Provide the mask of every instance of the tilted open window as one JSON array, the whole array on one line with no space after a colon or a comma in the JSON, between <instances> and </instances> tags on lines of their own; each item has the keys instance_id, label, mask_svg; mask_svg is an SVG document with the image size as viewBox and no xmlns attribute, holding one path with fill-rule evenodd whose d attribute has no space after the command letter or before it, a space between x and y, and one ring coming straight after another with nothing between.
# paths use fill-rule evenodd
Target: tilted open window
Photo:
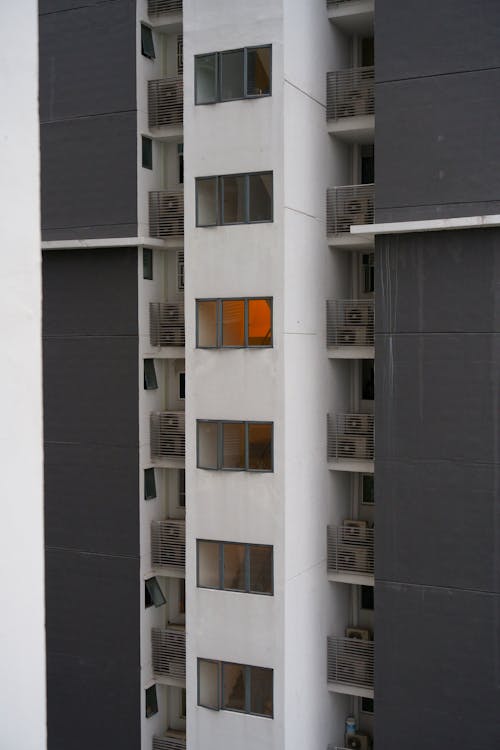
<instances>
[{"instance_id":1,"label":"tilted open window","mask_svg":"<svg viewBox=\"0 0 500 750\"><path fill-rule=\"evenodd\" d=\"M195 104L200 105L241 99L271 96L272 60L272 49L271 44L257 47L251 47L199 55L195 57Z\"/></svg>"}]
</instances>

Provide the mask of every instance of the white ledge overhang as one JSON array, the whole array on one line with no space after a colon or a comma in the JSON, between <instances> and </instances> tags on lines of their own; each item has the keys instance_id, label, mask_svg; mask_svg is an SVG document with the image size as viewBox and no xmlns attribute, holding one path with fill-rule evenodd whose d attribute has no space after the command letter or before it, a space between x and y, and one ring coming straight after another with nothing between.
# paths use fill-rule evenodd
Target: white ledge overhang
<instances>
[{"instance_id":1,"label":"white ledge overhang","mask_svg":"<svg viewBox=\"0 0 500 750\"><path fill-rule=\"evenodd\" d=\"M360 238L372 239L377 235L443 231L482 228L500 227L500 214L494 214L492 215L472 216L444 219L437 219L374 224L360 225L351 225L350 229L350 233Z\"/></svg>"},{"instance_id":2,"label":"white ledge overhang","mask_svg":"<svg viewBox=\"0 0 500 750\"><path fill-rule=\"evenodd\" d=\"M172 238L168 238L164 240L143 236L138 236L134 237L110 238L82 239L77 239L42 241L41 246L43 250L74 249L85 249L127 247L146 246L146 247L166 249L183 247L183 237L176 239Z\"/></svg>"}]
</instances>

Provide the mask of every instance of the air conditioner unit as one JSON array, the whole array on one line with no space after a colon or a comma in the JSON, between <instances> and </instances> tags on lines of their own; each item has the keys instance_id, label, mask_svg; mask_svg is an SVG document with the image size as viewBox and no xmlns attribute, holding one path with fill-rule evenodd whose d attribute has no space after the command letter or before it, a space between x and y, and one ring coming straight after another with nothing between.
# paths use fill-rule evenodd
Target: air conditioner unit
<instances>
[{"instance_id":1,"label":"air conditioner unit","mask_svg":"<svg viewBox=\"0 0 500 750\"><path fill-rule=\"evenodd\" d=\"M343 326L338 328L338 346L367 346L368 338L368 330L366 326Z\"/></svg>"},{"instance_id":2,"label":"air conditioner unit","mask_svg":"<svg viewBox=\"0 0 500 750\"><path fill-rule=\"evenodd\" d=\"M180 418L178 414L172 413L168 413L162 416L161 423L162 428L173 431L179 431L180 425Z\"/></svg>"},{"instance_id":3,"label":"air conditioner unit","mask_svg":"<svg viewBox=\"0 0 500 750\"><path fill-rule=\"evenodd\" d=\"M162 318L165 323L182 323L183 319L183 312L178 304L168 304L168 303L163 306L162 314Z\"/></svg>"},{"instance_id":4,"label":"air conditioner unit","mask_svg":"<svg viewBox=\"0 0 500 750\"><path fill-rule=\"evenodd\" d=\"M352 544L341 545L337 554L337 569L342 572L364 574L369 573L371 566L370 567L369 551L367 548L351 546Z\"/></svg>"},{"instance_id":5,"label":"air conditioner unit","mask_svg":"<svg viewBox=\"0 0 500 750\"><path fill-rule=\"evenodd\" d=\"M346 305L344 309L344 318L346 323L352 325L360 325L369 323L373 320L372 305L364 305L357 303L359 304Z\"/></svg>"},{"instance_id":6,"label":"air conditioner unit","mask_svg":"<svg viewBox=\"0 0 500 750\"><path fill-rule=\"evenodd\" d=\"M166 457L180 457L184 456L185 452L185 444L183 436L177 435L171 435L173 436L168 436L162 441L161 448L161 454Z\"/></svg>"},{"instance_id":7,"label":"air conditioner unit","mask_svg":"<svg viewBox=\"0 0 500 750\"><path fill-rule=\"evenodd\" d=\"M344 519L342 529L343 527L343 539L345 540L352 539L357 540L365 536L360 530L368 529L368 522L365 520Z\"/></svg>"},{"instance_id":8,"label":"air conditioner unit","mask_svg":"<svg viewBox=\"0 0 500 750\"><path fill-rule=\"evenodd\" d=\"M371 460L373 455L372 447L367 437L365 436L353 436L343 435L337 442L337 458L352 459Z\"/></svg>"},{"instance_id":9,"label":"air conditioner unit","mask_svg":"<svg viewBox=\"0 0 500 750\"><path fill-rule=\"evenodd\" d=\"M184 333L182 328L170 328L161 333L160 346L178 346L183 347L185 344L185 340Z\"/></svg>"},{"instance_id":10,"label":"air conditioner unit","mask_svg":"<svg viewBox=\"0 0 500 750\"><path fill-rule=\"evenodd\" d=\"M347 415L345 419L345 431L347 434L362 435L370 434L373 430L373 415L369 414L354 414L350 415Z\"/></svg>"},{"instance_id":11,"label":"air conditioner unit","mask_svg":"<svg viewBox=\"0 0 500 750\"><path fill-rule=\"evenodd\" d=\"M369 736L363 733L356 733L352 734L347 734L345 740L346 738L346 748L349 750L370 750L371 741Z\"/></svg>"},{"instance_id":12,"label":"air conditioner unit","mask_svg":"<svg viewBox=\"0 0 500 750\"><path fill-rule=\"evenodd\" d=\"M371 635L370 630L351 627L345 629L345 634L347 638L356 640L369 641L371 640Z\"/></svg>"}]
</instances>

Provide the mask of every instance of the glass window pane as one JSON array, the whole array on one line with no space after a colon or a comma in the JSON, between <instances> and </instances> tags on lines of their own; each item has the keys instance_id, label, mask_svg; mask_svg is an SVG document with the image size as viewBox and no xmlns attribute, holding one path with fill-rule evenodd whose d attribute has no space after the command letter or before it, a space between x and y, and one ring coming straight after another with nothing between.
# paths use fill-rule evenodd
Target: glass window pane
<instances>
[{"instance_id":1,"label":"glass window pane","mask_svg":"<svg viewBox=\"0 0 500 750\"><path fill-rule=\"evenodd\" d=\"M214 300L197 300L197 348L213 348L217 346L217 302Z\"/></svg>"},{"instance_id":2,"label":"glass window pane","mask_svg":"<svg viewBox=\"0 0 500 750\"><path fill-rule=\"evenodd\" d=\"M272 346L272 322L271 301L267 299L255 299L248 301L248 346Z\"/></svg>"},{"instance_id":3,"label":"glass window pane","mask_svg":"<svg viewBox=\"0 0 500 750\"><path fill-rule=\"evenodd\" d=\"M360 605L361 609L368 610L374 610L374 586L361 586L361 595L360 597L361 601Z\"/></svg>"},{"instance_id":4,"label":"glass window pane","mask_svg":"<svg viewBox=\"0 0 500 750\"><path fill-rule=\"evenodd\" d=\"M144 389L149 390L154 390L158 388L158 386L155 368L154 361L153 359L144 359Z\"/></svg>"},{"instance_id":5,"label":"glass window pane","mask_svg":"<svg viewBox=\"0 0 500 750\"><path fill-rule=\"evenodd\" d=\"M224 562L223 571L224 579L223 588L232 590L245 591L246 587L245 582L245 545L232 543L224 543Z\"/></svg>"},{"instance_id":6,"label":"glass window pane","mask_svg":"<svg viewBox=\"0 0 500 750\"><path fill-rule=\"evenodd\" d=\"M223 423L223 447L222 468L227 469L245 469L244 434L244 423Z\"/></svg>"},{"instance_id":7,"label":"glass window pane","mask_svg":"<svg viewBox=\"0 0 500 750\"><path fill-rule=\"evenodd\" d=\"M142 55L151 59L155 59L155 53L152 30L151 28L141 24L141 49Z\"/></svg>"},{"instance_id":8,"label":"glass window pane","mask_svg":"<svg viewBox=\"0 0 500 750\"><path fill-rule=\"evenodd\" d=\"M202 104L217 102L217 58L216 53L195 57L195 98L196 104Z\"/></svg>"},{"instance_id":9,"label":"glass window pane","mask_svg":"<svg viewBox=\"0 0 500 750\"><path fill-rule=\"evenodd\" d=\"M244 94L244 49L220 53L221 77L221 100L225 101L233 99L243 98Z\"/></svg>"},{"instance_id":10,"label":"glass window pane","mask_svg":"<svg viewBox=\"0 0 500 750\"><path fill-rule=\"evenodd\" d=\"M205 226L213 226L217 224L217 177L209 178L196 178L196 226L200 227Z\"/></svg>"},{"instance_id":11,"label":"glass window pane","mask_svg":"<svg viewBox=\"0 0 500 750\"><path fill-rule=\"evenodd\" d=\"M149 280L153 280L153 254L151 249L145 248L143 250L143 278Z\"/></svg>"},{"instance_id":12,"label":"glass window pane","mask_svg":"<svg viewBox=\"0 0 500 750\"><path fill-rule=\"evenodd\" d=\"M214 469L218 469L217 450L218 423L214 422L197 422L198 462L198 468Z\"/></svg>"},{"instance_id":13,"label":"glass window pane","mask_svg":"<svg viewBox=\"0 0 500 750\"><path fill-rule=\"evenodd\" d=\"M144 470L144 490L145 500L148 500L156 498L157 494L155 476L155 472L154 468L148 468Z\"/></svg>"},{"instance_id":14,"label":"glass window pane","mask_svg":"<svg viewBox=\"0 0 500 750\"><path fill-rule=\"evenodd\" d=\"M362 480L362 504L374 504L374 479L373 475L363 475Z\"/></svg>"},{"instance_id":15,"label":"glass window pane","mask_svg":"<svg viewBox=\"0 0 500 750\"><path fill-rule=\"evenodd\" d=\"M249 222L259 222L272 221L273 217L273 177L272 173L264 173L260 174L253 174L249 176Z\"/></svg>"},{"instance_id":16,"label":"glass window pane","mask_svg":"<svg viewBox=\"0 0 500 750\"><path fill-rule=\"evenodd\" d=\"M218 542L203 541L198 541L197 547L198 557L197 561L198 567L198 572L197 585L200 587L215 588L221 588L220 577L219 552L220 546Z\"/></svg>"},{"instance_id":17,"label":"glass window pane","mask_svg":"<svg viewBox=\"0 0 500 750\"><path fill-rule=\"evenodd\" d=\"M158 705L157 696L156 685L153 685L146 689L145 694L145 711L146 719L158 713Z\"/></svg>"},{"instance_id":18,"label":"glass window pane","mask_svg":"<svg viewBox=\"0 0 500 750\"><path fill-rule=\"evenodd\" d=\"M219 663L210 661L202 659L198 659L198 705L217 710L219 709Z\"/></svg>"},{"instance_id":19,"label":"glass window pane","mask_svg":"<svg viewBox=\"0 0 500 750\"><path fill-rule=\"evenodd\" d=\"M272 717L273 713L273 670L259 667L250 667L250 679L251 705L250 707L251 713Z\"/></svg>"},{"instance_id":20,"label":"glass window pane","mask_svg":"<svg viewBox=\"0 0 500 750\"><path fill-rule=\"evenodd\" d=\"M244 223L246 221L245 206L245 177L241 175L237 176L228 175L221 178L222 200L223 209L222 224Z\"/></svg>"},{"instance_id":21,"label":"glass window pane","mask_svg":"<svg viewBox=\"0 0 500 750\"><path fill-rule=\"evenodd\" d=\"M249 456L249 469L265 471L272 471L273 467L272 458L272 423L249 423L248 428Z\"/></svg>"},{"instance_id":22,"label":"glass window pane","mask_svg":"<svg viewBox=\"0 0 500 750\"><path fill-rule=\"evenodd\" d=\"M273 548L269 546L250 545L250 591L253 593L264 593L273 594Z\"/></svg>"},{"instance_id":23,"label":"glass window pane","mask_svg":"<svg viewBox=\"0 0 500 750\"><path fill-rule=\"evenodd\" d=\"M147 608L153 605L159 607L165 604L166 600L155 576L145 581L145 607Z\"/></svg>"},{"instance_id":24,"label":"glass window pane","mask_svg":"<svg viewBox=\"0 0 500 750\"><path fill-rule=\"evenodd\" d=\"M142 136L142 164L143 168L151 169L153 168L152 161L152 139Z\"/></svg>"},{"instance_id":25,"label":"glass window pane","mask_svg":"<svg viewBox=\"0 0 500 750\"><path fill-rule=\"evenodd\" d=\"M245 345L244 330L245 307L244 300L226 300L222 302L222 345L226 347L232 346L241 347Z\"/></svg>"},{"instance_id":26,"label":"glass window pane","mask_svg":"<svg viewBox=\"0 0 500 750\"><path fill-rule=\"evenodd\" d=\"M374 400L374 360L362 359L362 400Z\"/></svg>"},{"instance_id":27,"label":"glass window pane","mask_svg":"<svg viewBox=\"0 0 500 750\"><path fill-rule=\"evenodd\" d=\"M257 96L270 94L271 88L271 47L261 47L247 50L247 96Z\"/></svg>"},{"instance_id":28,"label":"glass window pane","mask_svg":"<svg viewBox=\"0 0 500 750\"><path fill-rule=\"evenodd\" d=\"M178 503L179 507L185 507L186 492L185 475L185 469L180 469L182 470L178 470Z\"/></svg>"},{"instance_id":29,"label":"glass window pane","mask_svg":"<svg viewBox=\"0 0 500 750\"><path fill-rule=\"evenodd\" d=\"M222 665L223 685L223 689L222 708L238 711L245 711L246 705L245 666L239 664L225 663Z\"/></svg>"}]
</instances>

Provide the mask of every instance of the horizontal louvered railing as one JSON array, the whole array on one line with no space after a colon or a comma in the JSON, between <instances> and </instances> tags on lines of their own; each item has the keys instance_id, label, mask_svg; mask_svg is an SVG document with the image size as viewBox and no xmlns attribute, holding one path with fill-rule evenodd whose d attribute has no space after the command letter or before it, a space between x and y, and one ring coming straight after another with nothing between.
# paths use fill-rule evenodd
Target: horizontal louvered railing
<instances>
[{"instance_id":1,"label":"horizontal louvered railing","mask_svg":"<svg viewBox=\"0 0 500 750\"><path fill-rule=\"evenodd\" d=\"M148 120L150 128L182 124L183 120L183 83L182 79L160 79L148 81Z\"/></svg>"},{"instance_id":2,"label":"horizontal louvered railing","mask_svg":"<svg viewBox=\"0 0 500 750\"><path fill-rule=\"evenodd\" d=\"M368 115L374 114L374 66L369 66L327 73L327 107L326 114L327 120L336 120L341 118Z\"/></svg>"},{"instance_id":3,"label":"horizontal louvered railing","mask_svg":"<svg viewBox=\"0 0 500 750\"><path fill-rule=\"evenodd\" d=\"M354 638L340 637L327 637L327 668L328 682L337 684L362 688L373 688L374 668L374 641L367 641Z\"/></svg>"},{"instance_id":4,"label":"horizontal louvered railing","mask_svg":"<svg viewBox=\"0 0 500 750\"><path fill-rule=\"evenodd\" d=\"M153 673L158 676L166 676L177 679L185 679L186 671L186 663L185 630L178 628L168 627L164 629L156 628L152 628L152 653Z\"/></svg>"},{"instance_id":5,"label":"horizontal louvered railing","mask_svg":"<svg viewBox=\"0 0 500 750\"><path fill-rule=\"evenodd\" d=\"M150 416L150 432L151 454L152 460L173 459L183 459L185 456L185 412L163 411L165 412L153 412Z\"/></svg>"},{"instance_id":6,"label":"horizontal louvered railing","mask_svg":"<svg viewBox=\"0 0 500 750\"><path fill-rule=\"evenodd\" d=\"M150 315L150 343L152 347L183 347L185 344L185 330L184 307L183 303L150 303L149 309Z\"/></svg>"},{"instance_id":7,"label":"horizontal louvered railing","mask_svg":"<svg viewBox=\"0 0 500 750\"><path fill-rule=\"evenodd\" d=\"M327 530L327 569L329 573L347 573L363 575L374 575L374 529L359 527L352 525L344 525L342 526L329 526Z\"/></svg>"},{"instance_id":8,"label":"horizontal louvered railing","mask_svg":"<svg viewBox=\"0 0 500 750\"><path fill-rule=\"evenodd\" d=\"M375 186L372 184L352 185L329 188L327 192L327 234L340 234L349 233L351 225L370 224L374 221L374 194Z\"/></svg>"},{"instance_id":9,"label":"horizontal louvered railing","mask_svg":"<svg viewBox=\"0 0 500 750\"><path fill-rule=\"evenodd\" d=\"M161 521L153 521L151 524L151 562L153 567L172 567L183 570L185 566L185 521L173 519Z\"/></svg>"},{"instance_id":10,"label":"horizontal louvered railing","mask_svg":"<svg viewBox=\"0 0 500 750\"><path fill-rule=\"evenodd\" d=\"M153 741L152 750L186 750L186 740L185 735L183 738L179 737L159 736L154 736Z\"/></svg>"},{"instance_id":11,"label":"horizontal louvered railing","mask_svg":"<svg viewBox=\"0 0 500 750\"><path fill-rule=\"evenodd\" d=\"M344 460L356 460L373 461L374 455L374 417L370 414L347 414L327 415L327 457L329 461Z\"/></svg>"},{"instance_id":12,"label":"horizontal louvered railing","mask_svg":"<svg viewBox=\"0 0 500 750\"><path fill-rule=\"evenodd\" d=\"M374 343L374 302L371 298L363 300L328 300L326 304L326 318L327 347L372 347Z\"/></svg>"},{"instance_id":13,"label":"horizontal louvered railing","mask_svg":"<svg viewBox=\"0 0 500 750\"><path fill-rule=\"evenodd\" d=\"M175 236L183 236L184 232L184 196L182 191L153 191L149 193L149 228L151 237L164 238Z\"/></svg>"},{"instance_id":14,"label":"horizontal louvered railing","mask_svg":"<svg viewBox=\"0 0 500 750\"><path fill-rule=\"evenodd\" d=\"M148 0L148 14L152 17L169 14L182 12L183 5L182 0Z\"/></svg>"}]
</instances>

